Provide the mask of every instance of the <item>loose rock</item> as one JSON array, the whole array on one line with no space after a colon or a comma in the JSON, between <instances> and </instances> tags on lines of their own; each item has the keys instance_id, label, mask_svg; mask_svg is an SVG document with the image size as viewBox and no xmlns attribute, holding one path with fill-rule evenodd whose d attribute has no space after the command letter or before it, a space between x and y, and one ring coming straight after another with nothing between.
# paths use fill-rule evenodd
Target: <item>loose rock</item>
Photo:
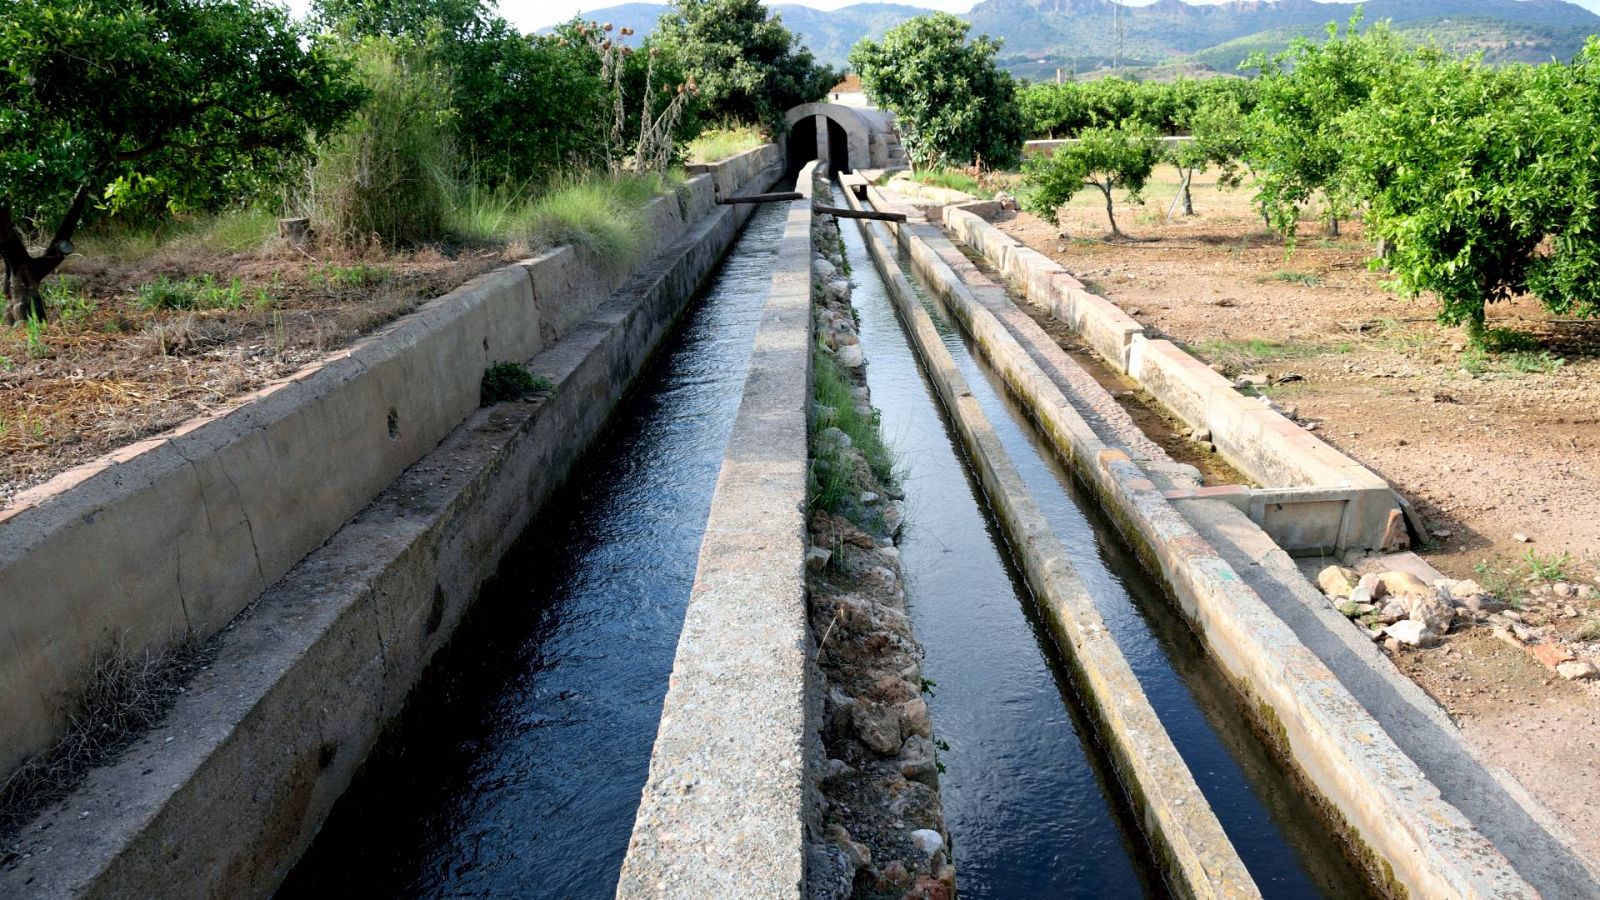
<instances>
[{"instance_id":1,"label":"loose rock","mask_svg":"<svg viewBox=\"0 0 1600 900\"><path fill-rule=\"evenodd\" d=\"M1378 576L1384 587L1384 594L1389 595L1405 594L1412 595L1432 595L1432 589L1418 577L1407 572L1397 571L1385 572Z\"/></svg>"},{"instance_id":2,"label":"loose rock","mask_svg":"<svg viewBox=\"0 0 1600 900\"><path fill-rule=\"evenodd\" d=\"M1590 679L1600 676L1600 669L1592 662L1585 660L1569 660L1558 664L1556 670L1561 677L1568 680Z\"/></svg>"},{"instance_id":3,"label":"loose rock","mask_svg":"<svg viewBox=\"0 0 1600 900\"><path fill-rule=\"evenodd\" d=\"M942 835L938 832L931 829L918 829L910 833L910 839L914 846L925 855L931 857L943 848L944 842Z\"/></svg>"},{"instance_id":4,"label":"loose rock","mask_svg":"<svg viewBox=\"0 0 1600 900\"><path fill-rule=\"evenodd\" d=\"M1359 576L1352 570L1341 566L1330 566L1322 570L1318 577L1318 585L1327 596L1337 598L1349 598L1359 580Z\"/></svg>"},{"instance_id":5,"label":"loose rock","mask_svg":"<svg viewBox=\"0 0 1600 900\"><path fill-rule=\"evenodd\" d=\"M1428 647L1438 643L1439 639L1437 634L1421 622L1407 619L1387 626L1386 633L1392 638L1404 645L1419 647Z\"/></svg>"}]
</instances>

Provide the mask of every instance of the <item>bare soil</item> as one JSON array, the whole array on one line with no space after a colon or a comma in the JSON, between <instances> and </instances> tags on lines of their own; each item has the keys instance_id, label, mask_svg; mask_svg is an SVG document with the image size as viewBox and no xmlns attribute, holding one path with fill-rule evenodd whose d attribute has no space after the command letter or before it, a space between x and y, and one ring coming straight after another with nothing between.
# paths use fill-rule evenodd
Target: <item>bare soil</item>
<instances>
[{"instance_id":1,"label":"bare soil","mask_svg":"<svg viewBox=\"0 0 1600 900\"><path fill-rule=\"evenodd\" d=\"M1323 439L1382 475L1420 510L1433 537L1419 553L1452 578L1471 578L1525 606L1524 612L1581 658L1596 659L1600 598L1550 595L1551 582L1594 586L1600 542L1600 323L1553 319L1530 297L1490 307L1489 326L1526 334L1527 349L1488 355L1468 349L1462 330L1437 326L1432 299L1403 300L1384 288L1384 276L1369 269L1370 250L1357 223L1344 223L1337 239L1308 217L1291 254L1250 208L1251 190L1225 191L1202 175L1193 194L1198 216L1165 218L1178 184L1175 171L1159 171L1143 206L1120 203L1115 214L1132 241L1111 241L1099 193L1087 191L1062 211L1059 227L1027 213L1002 213L998 227L1052 258L1145 325L1234 376L1248 372L1268 376L1263 392L1313 426ZM1592 859L1600 860L1600 838L1585 810L1600 782L1596 724L1600 704L1593 684L1564 682L1524 651L1492 638L1485 627L1458 628L1440 648L1400 653L1395 661L1459 722L1469 740L1516 776L1563 820ZM1173 456L1195 463L1194 451Z\"/></svg>"},{"instance_id":2,"label":"bare soil","mask_svg":"<svg viewBox=\"0 0 1600 900\"><path fill-rule=\"evenodd\" d=\"M175 426L192 417L222 412L239 396L315 362L421 304L502 263L502 250L455 251L429 248L413 252L360 255L344 251L298 251L278 246L254 252L221 256L181 250L161 251L134 262L94 256L73 257L58 276L74 297L70 309L52 309L47 327L32 337L24 326L0 327L0 505L66 469ZM173 281L208 276L238 299L227 308L187 310L145 308L139 302L140 288L163 277Z\"/></svg>"}]
</instances>

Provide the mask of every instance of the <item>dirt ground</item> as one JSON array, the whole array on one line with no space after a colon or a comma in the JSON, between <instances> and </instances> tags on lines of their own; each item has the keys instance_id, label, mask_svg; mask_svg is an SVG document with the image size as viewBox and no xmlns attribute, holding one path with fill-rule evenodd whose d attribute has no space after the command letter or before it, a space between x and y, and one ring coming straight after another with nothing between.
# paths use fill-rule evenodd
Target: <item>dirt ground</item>
<instances>
[{"instance_id":1,"label":"dirt ground","mask_svg":"<svg viewBox=\"0 0 1600 900\"><path fill-rule=\"evenodd\" d=\"M1531 298L1490 307L1489 326L1514 330L1515 350L1488 354L1467 348L1462 330L1437 326L1431 299L1404 300L1384 289L1384 275L1369 270L1359 223L1345 223L1336 239L1318 221L1304 221L1292 255L1250 209L1251 189L1219 190L1212 178L1197 177L1194 217L1166 217L1179 179L1171 169L1159 172L1141 207L1119 200L1115 215L1134 242L1110 242L1102 197L1088 190L1062 211L1059 227L1026 213L1003 213L998 227L1053 258L1139 321L1233 376L1265 375L1269 383L1259 389L1313 428L1324 440L1378 472L1418 507L1433 537L1419 552L1446 576L1475 579L1511 602L1526 623L1583 659L1600 660L1600 592L1594 589L1600 543L1600 324L1551 319ZM1512 772L1563 819L1592 860L1600 860L1600 829L1594 829L1589 805L1600 785L1600 692L1592 682L1565 682L1522 649L1493 638L1488 627L1457 626L1441 647L1398 654L1395 662L1441 704L1488 759Z\"/></svg>"},{"instance_id":2,"label":"dirt ground","mask_svg":"<svg viewBox=\"0 0 1600 900\"><path fill-rule=\"evenodd\" d=\"M165 249L133 262L91 252L70 259L47 294L52 306L47 326L32 335L24 326L0 327L0 504L72 466L170 428L194 416L220 412L242 394L299 369L504 261L500 250L357 255L344 251L292 250L280 244L245 253L214 255L179 249ZM203 309L149 308L152 287L163 279L199 287Z\"/></svg>"}]
</instances>

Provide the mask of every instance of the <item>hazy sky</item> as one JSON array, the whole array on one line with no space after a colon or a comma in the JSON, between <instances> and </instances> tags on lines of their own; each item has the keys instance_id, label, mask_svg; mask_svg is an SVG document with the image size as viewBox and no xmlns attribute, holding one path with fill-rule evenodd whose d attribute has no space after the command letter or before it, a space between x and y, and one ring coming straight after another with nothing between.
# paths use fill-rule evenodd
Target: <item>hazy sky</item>
<instances>
[{"instance_id":1,"label":"hazy sky","mask_svg":"<svg viewBox=\"0 0 1600 900\"><path fill-rule=\"evenodd\" d=\"M524 30L529 31L563 22L578 14L617 5L621 0L513 0L499 0L499 12ZM892 0L910 5L956 12L967 12L974 4L974 0ZM796 4L822 9L832 9L856 3L863 0L801 0ZM312 0L279 0L287 3L293 11L303 14L309 7ZM1600 0L1575 0L1579 5L1600 13ZM1128 6L1145 5L1156 0L1125 0ZM1190 0L1190 2L1223 2L1223 0ZM1334 0L1334 2L1354 2L1354 0ZM782 3L796 0L778 0Z\"/></svg>"}]
</instances>

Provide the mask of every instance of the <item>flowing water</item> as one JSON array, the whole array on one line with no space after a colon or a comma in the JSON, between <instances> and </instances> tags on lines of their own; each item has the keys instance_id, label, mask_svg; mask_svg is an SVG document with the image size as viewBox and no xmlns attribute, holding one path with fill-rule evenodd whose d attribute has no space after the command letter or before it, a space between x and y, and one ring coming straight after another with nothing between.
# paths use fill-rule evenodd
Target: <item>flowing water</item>
<instances>
[{"instance_id":1,"label":"flowing water","mask_svg":"<svg viewBox=\"0 0 1600 900\"><path fill-rule=\"evenodd\" d=\"M1003 898L1163 896L1168 892L1086 716L1071 677L977 485L932 386L926 380L858 231L844 227L872 396L905 475L909 525L901 550L914 625L926 652L925 675L937 683L930 705L938 736L949 744L941 785L962 896ZM957 364L1096 601L1146 692L1264 895L1268 897L1367 896L1366 881L1344 860L1322 820L1252 733L1239 698L1204 654L1204 648L994 376L974 355L960 331L911 278Z\"/></svg>"},{"instance_id":2,"label":"flowing water","mask_svg":"<svg viewBox=\"0 0 1600 900\"><path fill-rule=\"evenodd\" d=\"M612 897L643 785L715 484L741 395L754 335L766 299L788 207L759 207L711 283L565 486L502 562L500 571L412 697L396 728L387 734L277 896L597 898Z\"/></svg>"},{"instance_id":3,"label":"flowing water","mask_svg":"<svg viewBox=\"0 0 1600 900\"><path fill-rule=\"evenodd\" d=\"M612 896L641 791L710 503L785 221L786 204L760 207L714 279L546 512L524 534L283 887L278 896L599 898ZM1158 897L1169 893L1072 681L891 306L858 232L844 227L874 400L901 463L909 515L902 556L917 634L926 648L925 675L936 683L930 703L942 750L944 802L963 898ZM1236 696L1207 660L1202 647L934 302L924 298L959 365L1097 600L1153 702L1267 897L1362 896L1367 888L1339 854L1319 819L1252 735Z\"/></svg>"}]
</instances>

